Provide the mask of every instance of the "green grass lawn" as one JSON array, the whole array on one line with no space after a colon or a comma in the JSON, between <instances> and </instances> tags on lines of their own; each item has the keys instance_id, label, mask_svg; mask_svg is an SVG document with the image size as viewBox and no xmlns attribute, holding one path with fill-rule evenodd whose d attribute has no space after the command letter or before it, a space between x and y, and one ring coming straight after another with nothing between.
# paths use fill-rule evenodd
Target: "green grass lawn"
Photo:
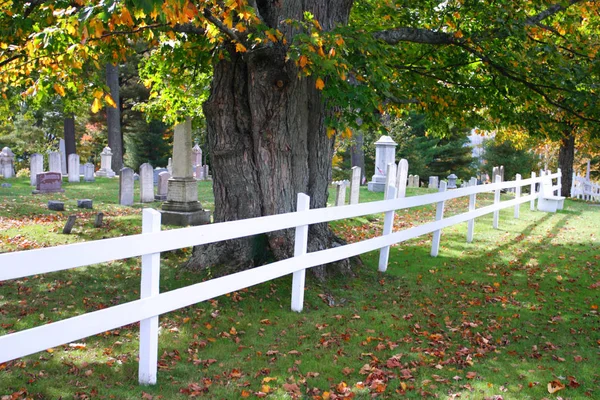
<instances>
[{"instance_id":1,"label":"green grass lawn","mask_svg":"<svg viewBox=\"0 0 600 400\"><path fill-rule=\"evenodd\" d=\"M439 257L430 258L431 234L392 247L388 273L377 273L378 252L365 254L354 278L339 277L324 283L308 278L303 313L290 312L291 278L286 277L160 316L158 384L145 387L137 385L138 323L0 365L0 398L14 399L122 399L137 398L172 399L194 397L233 399L248 397L331 399L405 398L516 399L577 399L600 398L600 266L600 207L576 201L566 201L566 210L553 214L529 211L529 204L521 205L521 218L515 221L512 208L501 211L500 229L493 230L491 214L476 221L474 242L466 243L466 223L443 230ZM96 183L66 184L64 195L31 196L27 180L12 180L13 188L0 190L0 251L10 251L139 233L141 229L141 206L119 207L117 180L98 179ZM130 259L0 283L0 335L25 329L139 298L140 260ZM207 279L205 275L180 269L191 249L182 249L161 255L161 292L168 291ZM333 228L350 243L381 233L382 214L334 222ZM434 218L434 205L398 211L394 228L402 230ZM214 208L209 182L199 182L200 200L206 208ZM68 215L74 213L81 215L72 235L59 234ZM446 216L467 210L466 198L446 202ZM44 210L48 199L65 199L67 209L63 214ZM75 207L77 198L93 198L95 210L83 212ZM103 210L107 224L98 230L92 226L94 213ZM361 189L362 201L380 200L384 196ZM548 391L548 383L555 381L566 387L552 395ZM478 206L493 202L493 194L478 195ZM409 187L408 195L423 194L432 190Z\"/></svg>"}]
</instances>

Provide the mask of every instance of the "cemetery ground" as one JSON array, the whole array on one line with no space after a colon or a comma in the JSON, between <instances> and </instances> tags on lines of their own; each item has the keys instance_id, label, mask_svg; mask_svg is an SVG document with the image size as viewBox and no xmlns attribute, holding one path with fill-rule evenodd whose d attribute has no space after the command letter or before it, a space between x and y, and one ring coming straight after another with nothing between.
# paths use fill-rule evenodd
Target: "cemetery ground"
<instances>
[{"instance_id":1,"label":"cemetery ground","mask_svg":"<svg viewBox=\"0 0 600 400\"><path fill-rule=\"evenodd\" d=\"M466 243L466 223L443 230L439 257L430 257L431 234L392 247L388 272L377 273L378 252L365 254L354 278L337 277L324 283L307 279L304 312L290 312L291 277L286 277L160 316L158 384L154 386L137 385L138 323L0 365L0 399L97 399L258 398L420 398L425 397L475 399L579 399L600 397L600 237L600 207L567 199L565 210L555 214L530 211L528 203L521 206L520 219L514 220L512 208L500 211L500 229L493 230L491 214L476 220L474 243ZM141 233L141 204L128 208L117 204L118 180L99 179L94 183L64 184L65 194L31 196L28 179L12 179L13 187L0 192L0 251L12 251ZM26 329L139 298L140 260L130 259L0 283L0 334ZM210 278L211 270L201 274L187 272L180 267L192 249L185 249L161 254L161 293ZM349 241L381 234L382 214L335 222L334 230ZM434 205L397 212L394 229L403 229L435 217ZM200 198L205 208L213 209L210 182L199 182ZM446 215L467 210L467 198L446 203ZM80 215L71 236L60 234L68 214ZM66 211L59 213L45 209L48 199L65 200ZM76 209L76 199L93 198L94 210ZM361 201L380 200L384 195L371 193L361 188ZM103 228L93 228L93 216L101 210L105 215ZM478 197L478 206L493 202L493 194ZM408 188L408 196L432 191L428 189ZM548 385L561 390L549 394Z\"/></svg>"}]
</instances>

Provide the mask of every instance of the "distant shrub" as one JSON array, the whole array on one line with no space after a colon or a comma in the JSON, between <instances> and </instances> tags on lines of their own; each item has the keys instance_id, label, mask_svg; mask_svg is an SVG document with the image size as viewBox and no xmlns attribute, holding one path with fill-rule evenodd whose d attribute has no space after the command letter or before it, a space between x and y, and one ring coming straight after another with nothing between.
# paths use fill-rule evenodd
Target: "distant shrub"
<instances>
[{"instance_id":1,"label":"distant shrub","mask_svg":"<svg viewBox=\"0 0 600 400\"><path fill-rule=\"evenodd\" d=\"M23 169L19 169L16 174L16 177L20 178L23 177L29 177L30 175L30 169L28 168L21 168Z\"/></svg>"}]
</instances>

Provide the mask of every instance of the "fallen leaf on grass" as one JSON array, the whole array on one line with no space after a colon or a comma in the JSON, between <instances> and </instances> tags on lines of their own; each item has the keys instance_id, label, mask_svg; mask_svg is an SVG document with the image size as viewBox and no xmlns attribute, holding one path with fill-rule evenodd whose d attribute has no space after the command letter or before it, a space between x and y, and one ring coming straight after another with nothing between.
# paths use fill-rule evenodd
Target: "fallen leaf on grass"
<instances>
[{"instance_id":1,"label":"fallen leaf on grass","mask_svg":"<svg viewBox=\"0 0 600 400\"><path fill-rule=\"evenodd\" d=\"M547 388L549 393L554 393L565 388L565 384L564 386L560 381L556 380L552 380L554 381L549 382Z\"/></svg>"}]
</instances>

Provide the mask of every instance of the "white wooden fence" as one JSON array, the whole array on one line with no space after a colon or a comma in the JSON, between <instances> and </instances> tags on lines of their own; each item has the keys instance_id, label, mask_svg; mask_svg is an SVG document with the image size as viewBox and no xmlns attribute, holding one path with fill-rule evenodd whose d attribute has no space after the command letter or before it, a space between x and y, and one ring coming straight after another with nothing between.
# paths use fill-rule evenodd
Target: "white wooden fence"
<instances>
[{"instance_id":1,"label":"white wooden fence","mask_svg":"<svg viewBox=\"0 0 600 400\"><path fill-rule=\"evenodd\" d=\"M474 186L448 191L443 183L438 193L397 199L393 182L388 189L387 200L344 206L309 210L309 196L299 193L297 212L160 232L160 212L144 208L142 234L33 250L0 254L0 281L14 279L138 256L142 256L141 299L22 331L0 336L0 363L4 362L140 321L139 383L144 384L156 383L158 347L158 315L293 273L291 309L300 312L303 307L304 282L306 269L380 249L379 271L386 271L390 246L429 233L434 234L431 252L433 256L438 255L442 229L463 222L468 222L467 241L473 240L475 218L494 212L493 227L498 228L499 210L514 206L517 219L520 204L535 201L539 195L533 188L544 179L560 179L560 172L553 174L527 179L476 186L476 182L470 181ZM296 229L294 257L252 269L159 294L160 252L232 239L290 228ZM383 235L378 237L322 251L307 253L308 225L379 213L385 213ZM394 212L398 210L435 203L437 208L435 221L393 233ZM469 196L469 212L444 218L444 204L447 200ZM491 191L495 193L494 204L476 209L476 194ZM500 202L500 190L515 188L516 198ZM528 184L532 189L528 196L520 196L520 188ZM557 184L552 190L560 190Z\"/></svg>"},{"instance_id":2,"label":"white wooden fence","mask_svg":"<svg viewBox=\"0 0 600 400\"><path fill-rule=\"evenodd\" d=\"M573 173L572 184L570 193L571 197L585 200L589 201L600 202L600 184L594 182L584 177L581 177Z\"/></svg>"}]
</instances>

